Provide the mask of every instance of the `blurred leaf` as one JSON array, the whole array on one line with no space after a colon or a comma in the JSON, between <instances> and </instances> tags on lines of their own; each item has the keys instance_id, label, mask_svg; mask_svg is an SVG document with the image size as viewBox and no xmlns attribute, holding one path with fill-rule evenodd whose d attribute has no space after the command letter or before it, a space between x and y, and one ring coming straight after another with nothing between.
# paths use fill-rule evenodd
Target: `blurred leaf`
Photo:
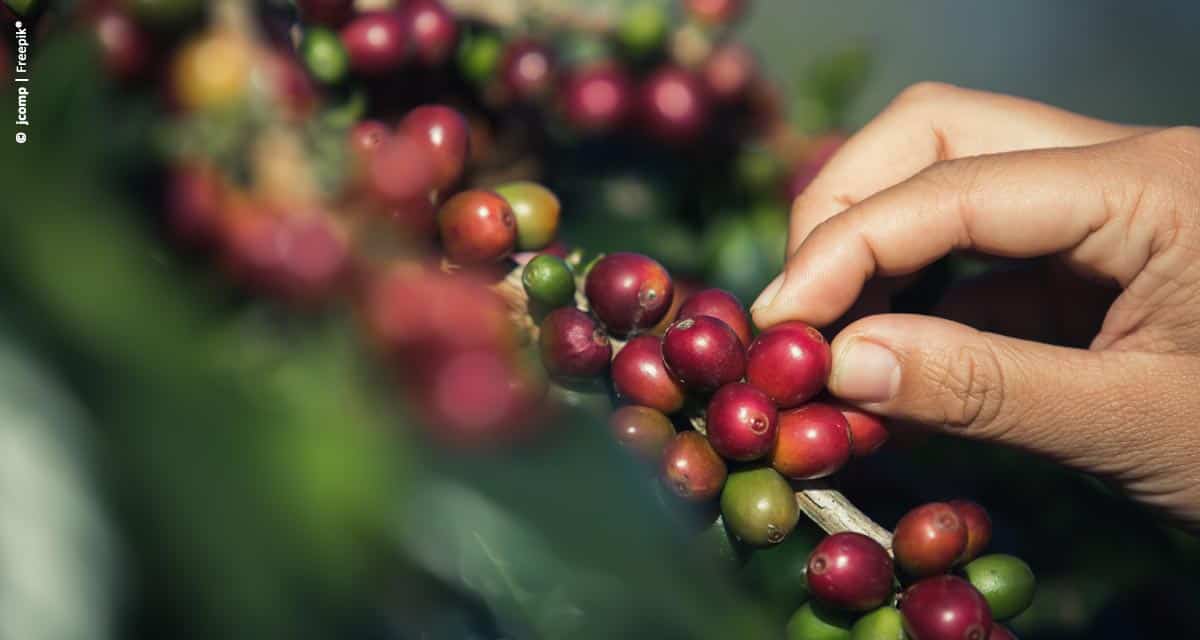
<instances>
[{"instance_id":1,"label":"blurred leaf","mask_svg":"<svg viewBox=\"0 0 1200 640\"><path fill-rule=\"evenodd\" d=\"M865 85L871 66L872 54L867 46L857 45L823 57L811 63L802 71L797 83L796 99L793 105L793 120L805 131L816 132L833 127L845 127L844 117L849 107Z\"/></svg>"}]
</instances>

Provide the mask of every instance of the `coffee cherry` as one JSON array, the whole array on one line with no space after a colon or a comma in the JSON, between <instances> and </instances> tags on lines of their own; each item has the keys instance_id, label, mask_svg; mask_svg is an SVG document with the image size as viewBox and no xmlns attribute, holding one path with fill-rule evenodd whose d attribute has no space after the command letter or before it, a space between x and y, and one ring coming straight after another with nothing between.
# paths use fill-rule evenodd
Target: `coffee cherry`
<instances>
[{"instance_id":1,"label":"coffee cherry","mask_svg":"<svg viewBox=\"0 0 1200 640\"><path fill-rule=\"evenodd\" d=\"M544 309L553 309L573 304L576 288L573 274L569 266L561 259L551 255L538 255L527 263L522 272L522 282L524 290L533 304Z\"/></svg>"},{"instance_id":2,"label":"coffee cherry","mask_svg":"<svg viewBox=\"0 0 1200 640\"><path fill-rule=\"evenodd\" d=\"M727 24L737 19L744 9L744 0L686 0L684 4L686 10L690 16L701 22L712 25L722 25Z\"/></svg>"},{"instance_id":3,"label":"coffee cherry","mask_svg":"<svg viewBox=\"0 0 1200 640\"><path fill-rule=\"evenodd\" d=\"M493 33L485 31L469 33L462 41L458 49L457 60L458 68L464 77L478 85L484 85L493 78L503 53L503 43L499 37Z\"/></svg>"},{"instance_id":4,"label":"coffee cherry","mask_svg":"<svg viewBox=\"0 0 1200 640\"><path fill-rule=\"evenodd\" d=\"M967 564L963 569L964 574L973 587L978 590L987 601L993 618L997 620L1011 619L1025 611L1033 601L1035 592L1036 580L1029 566L1022 560L1014 556L1002 554L993 554L980 557Z\"/></svg>"},{"instance_id":5,"label":"coffee cherry","mask_svg":"<svg viewBox=\"0 0 1200 640\"><path fill-rule=\"evenodd\" d=\"M437 177L434 164L427 146L409 135L395 135L389 137L366 158L366 171L364 177L368 191L383 203L394 205L410 205L415 201L429 201Z\"/></svg>"},{"instance_id":6,"label":"coffee cherry","mask_svg":"<svg viewBox=\"0 0 1200 640\"><path fill-rule=\"evenodd\" d=\"M831 354L829 346L819 331L801 322L785 322L771 328L759 335L750 345L747 355L747 379L749 383L764 391L783 409L795 407L815 396L825 385L831 369Z\"/></svg>"},{"instance_id":7,"label":"coffee cherry","mask_svg":"<svg viewBox=\"0 0 1200 640\"><path fill-rule=\"evenodd\" d=\"M772 616L784 619L795 611L797 604L807 601L810 597L806 581L807 563L812 551L825 534L805 518L801 518L796 527L781 543L767 547L757 548L750 552L740 573L741 582L748 588L755 599L769 608Z\"/></svg>"},{"instance_id":8,"label":"coffee cherry","mask_svg":"<svg viewBox=\"0 0 1200 640\"><path fill-rule=\"evenodd\" d=\"M102 63L110 75L118 79L127 81L139 77L146 71L153 53L153 46L149 35L126 13L114 7L104 7L90 17L90 22L100 49Z\"/></svg>"},{"instance_id":9,"label":"coffee cherry","mask_svg":"<svg viewBox=\"0 0 1200 640\"><path fill-rule=\"evenodd\" d=\"M260 56L259 63L263 87L267 89L271 98L284 116L293 121L298 122L308 118L315 110L318 100L317 90L300 60L289 52L279 51L266 51Z\"/></svg>"},{"instance_id":10,"label":"coffee cherry","mask_svg":"<svg viewBox=\"0 0 1200 640\"><path fill-rule=\"evenodd\" d=\"M609 64L595 64L574 71L566 78L562 94L562 109L567 121L579 130L590 133L608 132L619 126L627 116L632 105L632 84L626 75L618 66Z\"/></svg>"},{"instance_id":11,"label":"coffee cherry","mask_svg":"<svg viewBox=\"0 0 1200 640\"><path fill-rule=\"evenodd\" d=\"M408 30L408 38L412 45L415 58L423 64L431 67L444 63L454 51L458 36L458 26L454 16L438 0L411 0L403 11L402 20L406 23Z\"/></svg>"},{"instance_id":12,"label":"coffee cherry","mask_svg":"<svg viewBox=\"0 0 1200 640\"><path fill-rule=\"evenodd\" d=\"M383 147L393 136L388 126L381 122L374 120L362 120L354 125L350 130L347 137L348 146L352 155L360 161L365 162L367 158L377 150Z\"/></svg>"},{"instance_id":13,"label":"coffee cherry","mask_svg":"<svg viewBox=\"0 0 1200 640\"><path fill-rule=\"evenodd\" d=\"M735 333L723 321L707 316L700 316L677 321L669 328L663 337L663 356L669 371L690 390L710 391L741 379L745 369L745 352Z\"/></svg>"},{"instance_id":14,"label":"coffee cherry","mask_svg":"<svg viewBox=\"0 0 1200 640\"><path fill-rule=\"evenodd\" d=\"M756 388L744 383L732 383L722 387L712 396L706 412L707 434L714 449L728 460L747 461L759 458L766 454L774 445L777 432L777 410L768 397Z\"/></svg>"},{"instance_id":15,"label":"coffee cherry","mask_svg":"<svg viewBox=\"0 0 1200 640\"><path fill-rule=\"evenodd\" d=\"M558 231L561 209L560 202L553 192L539 184L527 181L517 181L496 187L495 192L505 199L512 209L517 225L517 248L522 251L530 251L542 249L553 242Z\"/></svg>"},{"instance_id":16,"label":"coffee cherry","mask_svg":"<svg viewBox=\"0 0 1200 640\"><path fill-rule=\"evenodd\" d=\"M609 419L609 427L616 441L622 446L646 462L656 462L660 460L666 446L675 437L675 430L670 420L662 412L646 407L630 405L618 408Z\"/></svg>"},{"instance_id":17,"label":"coffee cherry","mask_svg":"<svg viewBox=\"0 0 1200 640\"><path fill-rule=\"evenodd\" d=\"M708 99L701 84L690 72L678 67L667 66L656 71L644 80L639 90L639 98L643 121L649 133L662 141L673 143L684 143L691 142L700 135L708 124L709 112Z\"/></svg>"},{"instance_id":18,"label":"coffee cherry","mask_svg":"<svg viewBox=\"0 0 1200 640\"><path fill-rule=\"evenodd\" d=\"M849 427L843 415L831 406L813 402L798 409L780 412L779 417L779 431L776 443L768 457L771 465L784 476L797 480L821 478L835 473L847 462L851 453L851 447Z\"/></svg>"},{"instance_id":19,"label":"coffee cherry","mask_svg":"<svg viewBox=\"0 0 1200 640\"><path fill-rule=\"evenodd\" d=\"M905 591L900 602L899 609L902 615L905 630L913 640L987 640L993 625L987 602L979 592L963 579L953 576L944 575L927 578L916 583Z\"/></svg>"},{"instance_id":20,"label":"coffee cherry","mask_svg":"<svg viewBox=\"0 0 1200 640\"><path fill-rule=\"evenodd\" d=\"M452 354L435 365L427 380L418 381L415 401L424 416L424 425L435 439L451 446L473 448L507 443L517 437L534 401L526 387L521 384L521 373L504 353L485 349Z\"/></svg>"},{"instance_id":21,"label":"coffee cherry","mask_svg":"<svg viewBox=\"0 0 1200 640\"><path fill-rule=\"evenodd\" d=\"M227 265L236 279L258 290L296 303L309 304L324 300L332 293L349 266L348 244L340 229L326 215L273 215L260 211L253 213L239 213L228 218L222 231L222 242Z\"/></svg>"},{"instance_id":22,"label":"coffee cherry","mask_svg":"<svg viewBox=\"0 0 1200 640\"><path fill-rule=\"evenodd\" d=\"M524 101L537 99L548 93L553 83L555 64L549 49L534 40L522 39L510 43L506 48L500 64L501 79L508 91L515 99Z\"/></svg>"},{"instance_id":23,"label":"coffee cherry","mask_svg":"<svg viewBox=\"0 0 1200 640\"><path fill-rule=\"evenodd\" d=\"M990 542L992 531L992 526L990 517L985 509L974 501L961 500L953 500L948 503L956 512L962 520L967 530L967 542L962 554L957 561L958 564L969 562L979 556Z\"/></svg>"},{"instance_id":24,"label":"coffee cherry","mask_svg":"<svg viewBox=\"0 0 1200 640\"><path fill-rule=\"evenodd\" d=\"M988 640L1018 640L1012 631L998 624L993 624Z\"/></svg>"},{"instance_id":25,"label":"coffee cherry","mask_svg":"<svg viewBox=\"0 0 1200 640\"><path fill-rule=\"evenodd\" d=\"M349 58L350 68L358 74L369 76L381 75L398 69L404 61L409 43L407 26L398 12L389 10L362 14L354 18L341 29L340 36Z\"/></svg>"},{"instance_id":26,"label":"coffee cherry","mask_svg":"<svg viewBox=\"0 0 1200 640\"><path fill-rule=\"evenodd\" d=\"M894 533L893 548L897 565L908 574L917 578L943 573L950 569L963 552L967 541L967 528L953 507L946 503L934 502L917 507L903 516L897 524Z\"/></svg>"},{"instance_id":27,"label":"coffee cherry","mask_svg":"<svg viewBox=\"0 0 1200 640\"><path fill-rule=\"evenodd\" d=\"M457 182L462 175L469 153L469 132L466 119L455 109L440 105L423 105L409 111L401 121L398 127L399 132L410 136L427 150L427 157L433 161L435 179L433 185L436 189L443 190Z\"/></svg>"},{"instance_id":28,"label":"coffee cherry","mask_svg":"<svg viewBox=\"0 0 1200 640\"><path fill-rule=\"evenodd\" d=\"M582 379L595 377L607 372L612 353L612 347L607 335L589 315L572 307L563 307L551 312L541 324L539 341L542 361L548 373L559 379Z\"/></svg>"},{"instance_id":29,"label":"coffee cherry","mask_svg":"<svg viewBox=\"0 0 1200 640\"><path fill-rule=\"evenodd\" d=\"M853 455L857 457L867 456L873 454L887 441L889 434L880 417L845 404L835 403L835 407L842 412L848 423L852 438Z\"/></svg>"},{"instance_id":30,"label":"coffee cherry","mask_svg":"<svg viewBox=\"0 0 1200 640\"><path fill-rule=\"evenodd\" d=\"M300 54L309 72L321 83L331 85L343 82L349 71L349 55L337 34L329 29L318 27L309 27L304 33L299 49Z\"/></svg>"},{"instance_id":31,"label":"coffee cherry","mask_svg":"<svg viewBox=\"0 0 1200 640\"><path fill-rule=\"evenodd\" d=\"M654 326L665 314L671 305L673 294L673 287L670 275L659 263L643 255L631 253L613 253L599 260L588 273L585 284L585 293L592 310L613 334L622 336Z\"/></svg>"},{"instance_id":32,"label":"coffee cherry","mask_svg":"<svg viewBox=\"0 0 1200 640\"><path fill-rule=\"evenodd\" d=\"M171 68L171 89L173 98L185 110L197 110L223 107L231 105L244 97L249 86L253 55L253 48L243 37L224 31L204 35L183 46L175 56Z\"/></svg>"},{"instance_id":33,"label":"coffee cherry","mask_svg":"<svg viewBox=\"0 0 1200 640\"><path fill-rule=\"evenodd\" d=\"M352 15L354 0L297 0L296 5L304 22L336 27L342 24Z\"/></svg>"},{"instance_id":34,"label":"coffee cherry","mask_svg":"<svg viewBox=\"0 0 1200 640\"><path fill-rule=\"evenodd\" d=\"M664 486L677 496L685 500L699 502L715 498L721 491L727 477L726 465L712 448L704 436L694 431L686 431L676 435L667 445L664 451L661 466L662 479Z\"/></svg>"},{"instance_id":35,"label":"coffee cherry","mask_svg":"<svg viewBox=\"0 0 1200 640\"><path fill-rule=\"evenodd\" d=\"M719 289L705 289L688 296L683 302L679 309L677 317L679 320L701 316L708 316L716 318L722 321L732 329L744 346L748 346L752 339L752 331L749 317L739 300L732 293Z\"/></svg>"},{"instance_id":36,"label":"coffee cherry","mask_svg":"<svg viewBox=\"0 0 1200 640\"><path fill-rule=\"evenodd\" d=\"M172 169L166 191L168 224L171 230L182 242L195 246L207 245L217 238L221 226L222 206L227 188L219 172L208 164L180 165Z\"/></svg>"},{"instance_id":37,"label":"coffee cherry","mask_svg":"<svg viewBox=\"0 0 1200 640\"><path fill-rule=\"evenodd\" d=\"M721 495L721 511L727 527L743 542L756 546L765 546L779 543L795 528L800 514L794 493L786 480L770 468L758 468L730 473Z\"/></svg>"},{"instance_id":38,"label":"coffee cherry","mask_svg":"<svg viewBox=\"0 0 1200 640\"><path fill-rule=\"evenodd\" d=\"M758 65L753 53L745 46L735 42L726 42L713 51L706 60L701 71L701 75L708 93L714 100L724 103L731 103L745 97L752 83L758 74Z\"/></svg>"},{"instance_id":39,"label":"coffee cherry","mask_svg":"<svg viewBox=\"0 0 1200 640\"><path fill-rule=\"evenodd\" d=\"M791 616L786 627L786 640L848 640L854 617L848 613L834 610L813 602L808 602L802 606Z\"/></svg>"},{"instance_id":40,"label":"coffee cherry","mask_svg":"<svg viewBox=\"0 0 1200 640\"><path fill-rule=\"evenodd\" d=\"M661 356L661 339L651 335L642 335L631 340L621 349L611 363L611 376L616 394L626 402L651 407L667 414L675 413L681 409L685 399L683 387L669 375Z\"/></svg>"},{"instance_id":41,"label":"coffee cherry","mask_svg":"<svg viewBox=\"0 0 1200 640\"><path fill-rule=\"evenodd\" d=\"M516 238L516 225L511 209L505 200L493 192L480 190L469 190L458 193L443 204L437 214L439 232L447 257L460 264L473 265L494 262L510 254L514 247Z\"/></svg>"},{"instance_id":42,"label":"coffee cherry","mask_svg":"<svg viewBox=\"0 0 1200 640\"><path fill-rule=\"evenodd\" d=\"M883 606L863 616L851 627L850 640L908 640L903 628L903 618L897 609L891 606Z\"/></svg>"},{"instance_id":43,"label":"coffee cherry","mask_svg":"<svg viewBox=\"0 0 1200 640\"><path fill-rule=\"evenodd\" d=\"M807 581L811 593L825 603L838 608L853 611L866 611L884 605L893 594L893 562L887 552L879 543L864 535L852 532L844 532L831 535L816 546L808 562Z\"/></svg>"},{"instance_id":44,"label":"coffee cherry","mask_svg":"<svg viewBox=\"0 0 1200 640\"><path fill-rule=\"evenodd\" d=\"M662 4L652 1L642 1L624 10L616 31L616 37L622 48L634 58L640 58L662 47L669 28L669 17Z\"/></svg>"}]
</instances>

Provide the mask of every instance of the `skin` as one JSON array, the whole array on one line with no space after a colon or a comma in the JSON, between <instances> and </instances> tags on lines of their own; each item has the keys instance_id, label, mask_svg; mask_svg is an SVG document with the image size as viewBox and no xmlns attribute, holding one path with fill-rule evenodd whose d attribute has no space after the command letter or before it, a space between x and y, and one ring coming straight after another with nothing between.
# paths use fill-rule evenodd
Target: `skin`
<instances>
[{"instance_id":1,"label":"skin","mask_svg":"<svg viewBox=\"0 0 1200 640\"><path fill-rule=\"evenodd\" d=\"M822 327L850 319L834 341L830 391L854 405L890 418L977 439L1024 448L1112 480L1141 502L1159 509L1193 532L1200 531L1200 394L1194 393L1200 378L1200 218L1200 128L1149 129L1101 122L1026 100L929 83L912 86L841 148L793 206L786 271L765 289L751 311L760 328L796 319ZM1036 270L1007 272L952 294L939 317L882 313L888 289L953 250L1037 261Z\"/></svg>"}]
</instances>

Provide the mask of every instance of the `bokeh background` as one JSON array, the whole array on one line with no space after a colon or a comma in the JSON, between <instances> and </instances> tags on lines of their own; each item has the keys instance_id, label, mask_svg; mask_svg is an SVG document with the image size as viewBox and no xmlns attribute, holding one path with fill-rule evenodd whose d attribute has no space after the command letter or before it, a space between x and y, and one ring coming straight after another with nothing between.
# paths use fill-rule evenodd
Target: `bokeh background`
<instances>
[{"instance_id":1,"label":"bokeh background","mask_svg":"<svg viewBox=\"0 0 1200 640\"><path fill-rule=\"evenodd\" d=\"M446 453L416 438L344 319L335 314L298 319L230 292L201 267L174 254L154 231L155 186L143 178L151 148L147 101L123 98L104 82L86 48L70 43L40 47L32 115L39 123L32 145L0 144L0 638L18 640L134 638L772 638L798 601L796 570L818 533L800 530L786 548L735 558L662 512L648 482L607 439L600 418L583 405L536 447L484 455ZM869 74L845 121L860 126L909 83L931 79L1026 96L1099 117L1142 123L1197 123L1200 88L1192 79L1200 52L1200 4L1165 0L1154 2L826 2L759 0L738 30L786 90L811 61L861 44L872 54ZM1023 556L1041 580L1035 606L1012 624L1024 639L1192 637L1199 632L1191 606L1200 598L1200 548L1193 537L1169 528L1101 483L1013 451L935 438L919 446L895 449L845 473L840 486L886 526L920 501L967 495L990 507L996 522L995 549ZM916 300L934 299L953 276L942 275ZM758 272L730 284L753 290ZM618 231L595 243L633 242Z\"/></svg>"}]
</instances>

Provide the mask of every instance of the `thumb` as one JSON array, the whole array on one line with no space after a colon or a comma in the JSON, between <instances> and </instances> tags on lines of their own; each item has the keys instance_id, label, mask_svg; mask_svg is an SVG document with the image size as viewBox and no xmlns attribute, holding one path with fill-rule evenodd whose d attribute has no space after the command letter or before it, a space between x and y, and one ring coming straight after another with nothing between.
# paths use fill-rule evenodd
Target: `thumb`
<instances>
[{"instance_id":1,"label":"thumb","mask_svg":"<svg viewBox=\"0 0 1200 640\"><path fill-rule=\"evenodd\" d=\"M935 317L896 314L867 317L850 325L833 340L833 367L828 388L836 396L862 408L887 417L937 427L949 433L1021 447L1091 471L1121 472L1110 467L1114 459L1131 460L1132 455L1146 446L1144 432L1135 428L1149 417L1136 414L1136 407L1142 406L1153 364L1149 354L1086 351L1047 345L980 331L967 326Z\"/></svg>"}]
</instances>

